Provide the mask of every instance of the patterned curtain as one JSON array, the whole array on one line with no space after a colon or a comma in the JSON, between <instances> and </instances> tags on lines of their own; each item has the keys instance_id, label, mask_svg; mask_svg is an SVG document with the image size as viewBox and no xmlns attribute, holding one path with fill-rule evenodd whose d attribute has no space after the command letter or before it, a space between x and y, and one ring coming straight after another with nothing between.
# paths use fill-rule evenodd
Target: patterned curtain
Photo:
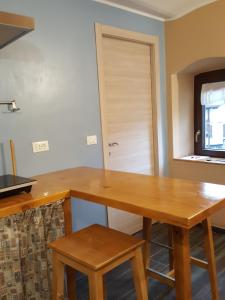
<instances>
[{"instance_id":1,"label":"patterned curtain","mask_svg":"<svg viewBox=\"0 0 225 300\"><path fill-rule=\"evenodd\" d=\"M35 300L42 299L46 300L51 299L51 275L52 271L51 256L51 250L47 248L48 243L56 239L64 234L64 223L63 200L55 203L28 210L22 213L0 219L0 300Z\"/></svg>"}]
</instances>

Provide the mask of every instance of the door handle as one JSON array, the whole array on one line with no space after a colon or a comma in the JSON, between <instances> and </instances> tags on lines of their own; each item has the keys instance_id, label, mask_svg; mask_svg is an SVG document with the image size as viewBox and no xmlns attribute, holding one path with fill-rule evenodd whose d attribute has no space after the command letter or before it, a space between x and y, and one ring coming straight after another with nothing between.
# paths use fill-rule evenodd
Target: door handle
<instances>
[{"instance_id":1,"label":"door handle","mask_svg":"<svg viewBox=\"0 0 225 300\"><path fill-rule=\"evenodd\" d=\"M198 143L198 139L201 133L201 131L199 129L195 134L195 142Z\"/></svg>"},{"instance_id":2,"label":"door handle","mask_svg":"<svg viewBox=\"0 0 225 300\"><path fill-rule=\"evenodd\" d=\"M119 143L115 142L111 143L109 143L108 146L111 147L119 146Z\"/></svg>"}]
</instances>

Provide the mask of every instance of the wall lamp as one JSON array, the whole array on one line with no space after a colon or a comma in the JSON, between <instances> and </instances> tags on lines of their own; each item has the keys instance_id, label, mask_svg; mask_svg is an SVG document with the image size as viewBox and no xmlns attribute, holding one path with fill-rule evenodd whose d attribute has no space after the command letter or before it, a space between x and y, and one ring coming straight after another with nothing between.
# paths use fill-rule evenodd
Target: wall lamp
<instances>
[{"instance_id":1,"label":"wall lamp","mask_svg":"<svg viewBox=\"0 0 225 300\"><path fill-rule=\"evenodd\" d=\"M11 112L15 112L21 109L16 106L16 101L14 100L10 101L6 102L8 101L1 102L0 100L0 105L8 105L8 110Z\"/></svg>"}]
</instances>

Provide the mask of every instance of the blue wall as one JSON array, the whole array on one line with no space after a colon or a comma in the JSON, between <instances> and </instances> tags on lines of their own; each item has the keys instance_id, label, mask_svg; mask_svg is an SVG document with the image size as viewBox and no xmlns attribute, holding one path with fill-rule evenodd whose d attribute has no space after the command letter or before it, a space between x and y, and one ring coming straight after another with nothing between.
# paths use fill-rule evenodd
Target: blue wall
<instances>
[{"instance_id":1,"label":"blue wall","mask_svg":"<svg viewBox=\"0 0 225 300\"><path fill-rule=\"evenodd\" d=\"M103 166L103 158L101 144L101 133L95 43L94 22L106 24L131 30L160 36L161 87L162 95L161 102L163 114L164 142L166 138L166 109L164 85L164 26L162 22L140 16L88 0L0 0L1 10L31 16L36 20L36 30L0 51L0 100L16 99L21 111L12 114L7 112L7 108L0 107L0 174L9 172L11 168L8 147L8 140L12 137L16 146L16 150L18 173L25 176L30 176L55 170L84 165L98 167ZM104 207L76 200L73 206L75 227L84 226L92 222L105 223L106 216ZM31 142L48 139L50 148L49 152L33 154ZM86 146L86 136L96 134L98 138L98 145ZM167 146L166 141L163 148L166 161Z\"/></svg>"}]
</instances>

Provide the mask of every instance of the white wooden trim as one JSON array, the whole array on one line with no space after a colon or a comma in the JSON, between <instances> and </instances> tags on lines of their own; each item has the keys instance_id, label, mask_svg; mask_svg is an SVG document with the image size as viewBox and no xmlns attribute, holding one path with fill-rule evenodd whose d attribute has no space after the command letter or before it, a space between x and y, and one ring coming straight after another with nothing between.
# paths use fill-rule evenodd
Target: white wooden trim
<instances>
[{"instance_id":1,"label":"white wooden trim","mask_svg":"<svg viewBox=\"0 0 225 300\"><path fill-rule=\"evenodd\" d=\"M154 44L158 42L158 37L149 35L143 33L130 31L111 26L98 24L96 22L96 26L101 26L101 27L102 36L108 37L112 37L121 39L133 42L141 43L143 44L150 45Z\"/></svg>"},{"instance_id":2,"label":"white wooden trim","mask_svg":"<svg viewBox=\"0 0 225 300\"><path fill-rule=\"evenodd\" d=\"M106 122L104 113L105 109L104 99L105 95L104 76L103 62L102 55L103 57L102 50L103 50L102 39L103 34L101 25L96 23L95 25L96 35L96 46L97 54L98 74L99 94L100 102L101 122L102 137L103 147L103 151L104 167L107 168L108 162L108 155L106 155L106 154L108 150L108 145L105 137L107 136L107 126L105 126Z\"/></svg>"},{"instance_id":3,"label":"white wooden trim","mask_svg":"<svg viewBox=\"0 0 225 300\"><path fill-rule=\"evenodd\" d=\"M159 44L159 38L155 36L155 40L151 43L151 56L152 70L153 68L152 75L152 94L153 116L153 126L154 124L153 132L153 136L155 149L155 161L156 175L163 175L164 173L164 159L163 155L164 151L163 146L162 123L162 116L160 98L161 100L160 85L160 67Z\"/></svg>"},{"instance_id":4,"label":"white wooden trim","mask_svg":"<svg viewBox=\"0 0 225 300\"><path fill-rule=\"evenodd\" d=\"M130 12L136 14L149 18L157 20L163 22L166 20L165 18L161 17L148 13L146 13L142 11L135 9L133 9L129 7L115 3L110 2L112 1L102 0L92 0L99 3L100 3L117 8Z\"/></svg>"},{"instance_id":5,"label":"white wooden trim","mask_svg":"<svg viewBox=\"0 0 225 300\"><path fill-rule=\"evenodd\" d=\"M97 61L98 68L99 86L100 107L101 115L102 137L103 144L104 166L106 169L108 166L108 144L106 139L107 135L107 129L106 122L104 114L105 109L104 108L105 89L104 84L104 74L102 54L103 47L102 44L102 37L104 36L115 37L131 41L150 45L151 49L152 87L152 95L153 117L153 135L154 157L154 161L155 175L163 175L163 161L162 136L161 117L160 94L160 75L159 52L159 38L156 36L152 36L141 33L129 31L100 24L96 23L95 25L96 33L96 39Z\"/></svg>"},{"instance_id":6,"label":"white wooden trim","mask_svg":"<svg viewBox=\"0 0 225 300\"><path fill-rule=\"evenodd\" d=\"M204 3L200 3L191 8L183 10L183 11L173 16L167 16L159 11L157 12L160 14L162 14L166 16L164 17L156 16L156 15L149 13L147 13L141 10L135 9L132 8L127 6L111 2L112 1L106 0L93 0L93 1L113 7L117 8L136 14L149 18L157 20L162 22L171 21L178 19L202 7L217 1L218 0L205 0Z\"/></svg>"}]
</instances>

